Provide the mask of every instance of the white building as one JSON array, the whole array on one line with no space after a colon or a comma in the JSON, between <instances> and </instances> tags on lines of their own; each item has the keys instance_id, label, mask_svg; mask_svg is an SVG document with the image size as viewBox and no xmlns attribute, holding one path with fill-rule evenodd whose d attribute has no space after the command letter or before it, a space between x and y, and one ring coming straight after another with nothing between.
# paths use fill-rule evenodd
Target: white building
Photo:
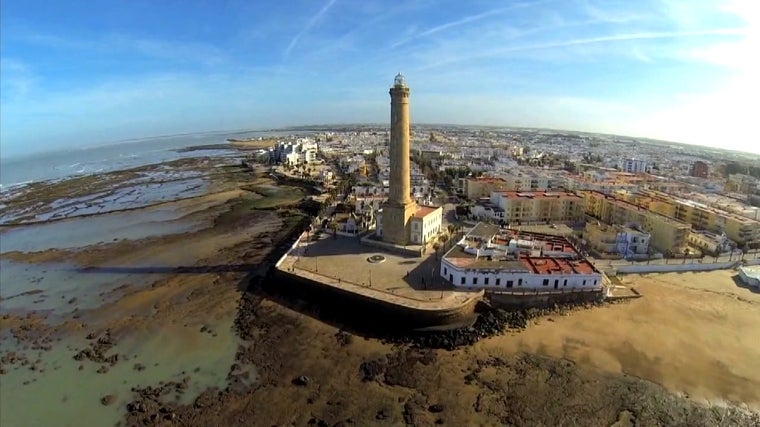
<instances>
[{"instance_id":1,"label":"white building","mask_svg":"<svg viewBox=\"0 0 760 427\"><path fill-rule=\"evenodd\" d=\"M442 208L433 206L419 206L419 208L410 220L410 228L411 226L410 239L411 243L416 244L428 243L433 239L441 232L442 218Z\"/></svg>"},{"instance_id":2,"label":"white building","mask_svg":"<svg viewBox=\"0 0 760 427\"><path fill-rule=\"evenodd\" d=\"M444 255L441 261L440 275L457 287L472 289L484 289L494 292L545 291L550 292L561 292L573 290L602 290L602 275L588 260L584 259L568 240L562 237L508 230L501 230L497 227L480 223L456 245Z\"/></svg>"},{"instance_id":3,"label":"white building","mask_svg":"<svg viewBox=\"0 0 760 427\"><path fill-rule=\"evenodd\" d=\"M270 160L275 162L284 163L295 165L311 163L317 160L318 144L307 138L300 138L294 142L280 142L269 151Z\"/></svg>"},{"instance_id":4,"label":"white building","mask_svg":"<svg viewBox=\"0 0 760 427\"><path fill-rule=\"evenodd\" d=\"M617 225L609 225L592 222L588 222L585 227L585 231L584 236L590 247L602 255L611 254L625 258L635 258L638 256L642 257L649 254L649 250L651 234L629 227Z\"/></svg>"},{"instance_id":5,"label":"white building","mask_svg":"<svg viewBox=\"0 0 760 427\"><path fill-rule=\"evenodd\" d=\"M409 220L409 243L416 245L421 245L429 243L441 232L443 211L442 207L419 205L416 212ZM375 220L376 234L379 238L383 236L382 222L382 211L380 211Z\"/></svg>"},{"instance_id":6,"label":"white building","mask_svg":"<svg viewBox=\"0 0 760 427\"><path fill-rule=\"evenodd\" d=\"M702 230L690 230L690 231L687 241L693 246L699 248L702 253L708 255L725 253L732 251L732 243L724 233L720 234L721 235Z\"/></svg>"},{"instance_id":7,"label":"white building","mask_svg":"<svg viewBox=\"0 0 760 427\"><path fill-rule=\"evenodd\" d=\"M634 173L648 173L651 169L651 168L647 161L639 159L629 158L631 159L625 159L619 162L618 165L623 172Z\"/></svg>"},{"instance_id":8,"label":"white building","mask_svg":"<svg viewBox=\"0 0 760 427\"><path fill-rule=\"evenodd\" d=\"M491 203L489 199L479 199L470 209L470 213L473 218L482 219L488 219L496 221L504 220L504 209L501 208Z\"/></svg>"},{"instance_id":9,"label":"white building","mask_svg":"<svg viewBox=\"0 0 760 427\"><path fill-rule=\"evenodd\" d=\"M760 266L744 266L739 268L739 274L740 278L746 285L755 287L760 289Z\"/></svg>"}]
</instances>

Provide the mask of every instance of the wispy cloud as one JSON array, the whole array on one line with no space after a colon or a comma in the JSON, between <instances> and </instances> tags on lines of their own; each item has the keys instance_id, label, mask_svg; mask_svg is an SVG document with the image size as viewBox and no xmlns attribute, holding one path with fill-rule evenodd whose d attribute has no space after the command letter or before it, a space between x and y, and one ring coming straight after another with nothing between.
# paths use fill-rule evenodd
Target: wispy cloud
<instances>
[{"instance_id":1,"label":"wispy cloud","mask_svg":"<svg viewBox=\"0 0 760 427\"><path fill-rule=\"evenodd\" d=\"M0 73L2 73L2 89L0 93L4 101L15 98L22 98L27 96L36 84L37 79L34 75L30 68L25 62L12 58L3 58L0 61Z\"/></svg>"},{"instance_id":2,"label":"wispy cloud","mask_svg":"<svg viewBox=\"0 0 760 427\"><path fill-rule=\"evenodd\" d=\"M610 23L621 24L645 18L647 16L638 11L627 11L621 8L616 8L613 10L609 10L597 6L589 2L583 2L583 11L590 17L597 21Z\"/></svg>"},{"instance_id":3,"label":"wispy cloud","mask_svg":"<svg viewBox=\"0 0 760 427\"><path fill-rule=\"evenodd\" d=\"M561 48L597 44L642 40L688 38L710 36L736 36L747 34L747 28L723 28L717 29L686 31L668 31L619 34L575 39L532 44L491 50L470 55L463 55L450 57L444 60L427 64L421 67L420 70L426 70L454 63L496 57L512 53Z\"/></svg>"},{"instance_id":4,"label":"wispy cloud","mask_svg":"<svg viewBox=\"0 0 760 427\"><path fill-rule=\"evenodd\" d=\"M221 49L209 44L198 42L182 42L140 37L119 33L110 33L87 39L70 36L64 37L36 30L34 31L19 31L16 35L20 41L52 49L65 51L72 50L97 53L97 54L130 52L145 57L166 60L194 63L204 65L217 65L228 60L227 56Z\"/></svg>"},{"instance_id":5,"label":"wispy cloud","mask_svg":"<svg viewBox=\"0 0 760 427\"><path fill-rule=\"evenodd\" d=\"M336 0L328 0L325 4L316 14L312 16L302 30L294 36L287 47L284 52L284 56L287 58L291 52L296 46L301 38L305 35L320 21L329 10L336 2Z\"/></svg>"},{"instance_id":6,"label":"wispy cloud","mask_svg":"<svg viewBox=\"0 0 760 427\"><path fill-rule=\"evenodd\" d=\"M544 0L535 2L514 4L506 7L497 8L441 24L400 40L394 43L390 46L391 49L399 47L421 38L428 37L437 33L441 32L485 19L492 16L498 15L517 8L523 8L537 6L553 0Z\"/></svg>"}]
</instances>

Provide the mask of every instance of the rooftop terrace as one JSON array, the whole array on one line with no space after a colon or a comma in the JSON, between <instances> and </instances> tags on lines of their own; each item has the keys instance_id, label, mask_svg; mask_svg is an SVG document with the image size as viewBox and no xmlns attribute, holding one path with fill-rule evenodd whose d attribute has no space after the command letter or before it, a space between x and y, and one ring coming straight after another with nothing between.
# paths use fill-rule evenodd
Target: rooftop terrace
<instances>
[{"instance_id":1,"label":"rooftop terrace","mask_svg":"<svg viewBox=\"0 0 760 427\"><path fill-rule=\"evenodd\" d=\"M559 236L505 229L489 224L479 223L461 241L445 254L444 258L457 267L472 269L496 269L537 274L590 274L598 272L593 265L580 254L570 241L563 237Z\"/></svg>"}]
</instances>

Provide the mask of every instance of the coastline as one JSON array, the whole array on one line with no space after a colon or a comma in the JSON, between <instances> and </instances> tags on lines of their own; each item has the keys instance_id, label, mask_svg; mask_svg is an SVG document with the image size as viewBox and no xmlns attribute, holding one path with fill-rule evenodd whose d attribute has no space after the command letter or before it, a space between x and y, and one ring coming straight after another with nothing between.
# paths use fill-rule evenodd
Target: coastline
<instances>
[{"instance_id":1,"label":"coastline","mask_svg":"<svg viewBox=\"0 0 760 427\"><path fill-rule=\"evenodd\" d=\"M37 418L38 426L56 420L57 424L100 425L106 423L188 425L290 424L433 424L440 420L450 425L511 423L515 425L575 423L591 425L633 422L644 424L679 422L709 426L722 419L734 424L760 423L760 419L736 403L722 404L718 400L751 402L760 383L738 356L731 357L735 368L713 365L729 353L756 354L751 342L727 343L746 331L747 322L760 317L760 298L736 288L685 290L677 274L628 276L646 288L644 299L582 310L547 311L514 323L504 322L497 333L445 351L411 334L381 336L353 327L335 313L341 306L327 307L297 296L275 293L267 270L306 218L295 206L305 192L281 188L272 209L255 187L273 184L263 171L252 171L230 164L230 174L209 174L202 195L121 211L133 217L167 205L181 214L164 223L187 222L194 226L182 232L38 251L2 253L3 261L19 263L35 272L34 276L77 277L83 289L56 287L41 280L41 292L4 300L1 323L3 384L15 380L16 394L39 393L50 399L49 415L15 412L25 404L18 400L4 403L2 425L12 425ZM682 328L684 337L672 345L655 339L669 318L672 323L690 319L693 324ZM689 368L714 373L705 384L687 382ZM53 387L64 379L81 385L82 398ZM685 344L702 336L711 330L711 350ZM695 306L710 291L722 307L718 313L709 305ZM6 312L6 304L26 302L32 310ZM676 364L693 355L694 362L680 370ZM39 305L53 304L53 312L33 309ZM192 166L207 171L215 166L199 162ZM737 372L728 384L719 381L728 373ZM608 322L621 318L612 335ZM624 344L647 349L634 353ZM94 215L105 217L119 214L114 211ZM91 218L78 217L83 228ZM652 320L641 320L654 309ZM382 318L374 326L383 331ZM672 366L662 360L672 356ZM745 391L729 393L727 387ZM737 303L746 313L737 314Z\"/></svg>"}]
</instances>

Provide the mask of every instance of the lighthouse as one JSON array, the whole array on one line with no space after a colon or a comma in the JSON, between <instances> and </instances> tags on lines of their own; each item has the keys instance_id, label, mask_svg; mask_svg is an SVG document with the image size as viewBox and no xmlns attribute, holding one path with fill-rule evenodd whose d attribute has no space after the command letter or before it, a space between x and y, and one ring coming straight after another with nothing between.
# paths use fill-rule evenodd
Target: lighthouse
<instances>
[{"instance_id":1,"label":"lighthouse","mask_svg":"<svg viewBox=\"0 0 760 427\"><path fill-rule=\"evenodd\" d=\"M410 197L411 190L410 179L410 115L409 111L410 89L407 85L403 75L399 74L394 78L394 83L389 92L391 99L390 134L390 143L389 152L390 168L389 199L383 207L382 224L382 237L384 241L397 245L405 245L409 243L410 229L410 218L414 216L417 210L417 204Z\"/></svg>"}]
</instances>

